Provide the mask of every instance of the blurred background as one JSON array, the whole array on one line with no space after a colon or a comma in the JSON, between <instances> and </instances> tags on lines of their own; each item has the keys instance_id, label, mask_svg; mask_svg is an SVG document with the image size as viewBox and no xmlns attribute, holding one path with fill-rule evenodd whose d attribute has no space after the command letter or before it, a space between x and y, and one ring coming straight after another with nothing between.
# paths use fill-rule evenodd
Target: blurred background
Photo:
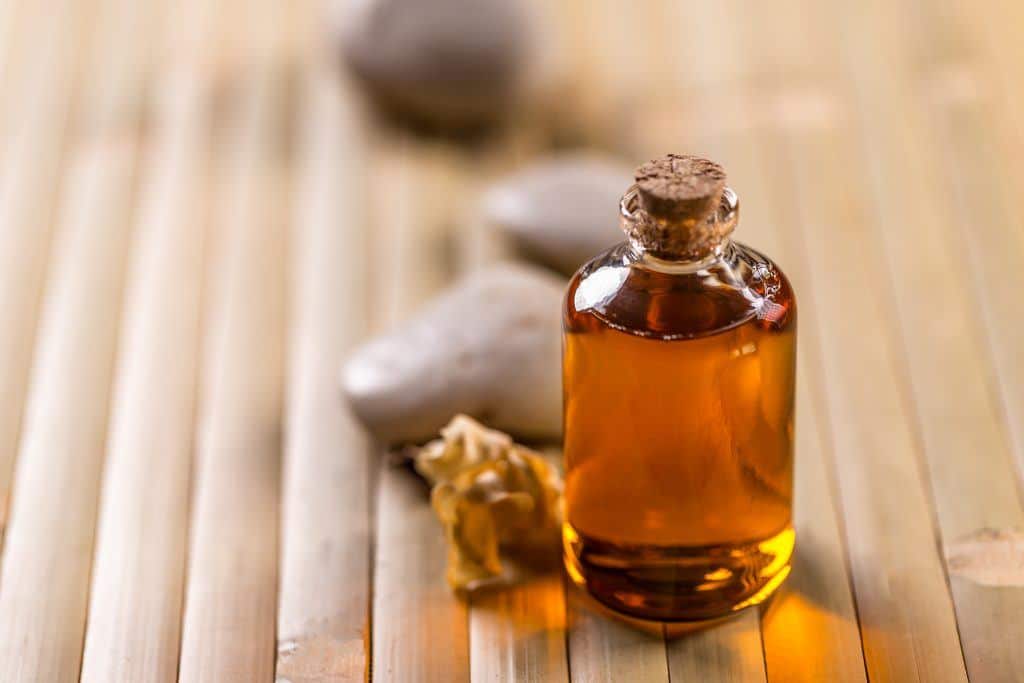
<instances>
[{"instance_id":1,"label":"blurred background","mask_svg":"<svg viewBox=\"0 0 1024 683\"><path fill-rule=\"evenodd\" d=\"M770 610L715 634L729 654L715 661L758 680L857 680L923 680L940 671L969 672L989 681L1022 668L1019 578L996 594L958 576L940 552L980 528L1009 529L1024 523L1019 490L1024 459L1024 374L1015 361L1023 345L1024 233L1018 205L1024 179L1024 5L1014 0L691 2L675 0L339 0L326 3L217 0L0 0L0 528L0 667L2 680L91 680L145 680L182 679L269 680L275 669L293 681L379 677L453 680L470 671L521 672L538 660L551 679L622 664L619 680L657 680L665 666L691 672L693 651L651 651L565 604L560 582L469 606L450 599L444 584L444 546L421 489L390 467L338 402L337 372L352 346L406 318L446 284L498 260L527 257L565 273L593 246L615 240L616 206L606 205L607 226L579 225L640 162L670 152L701 154L724 164L743 208L737 236L773 256L795 283L801 306L801 385L798 535L808 539L788 591ZM485 200L489 192L539 164L564 159L541 183L569 187L557 202L511 183L513 214L541 215L523 228ZM544 239L563 224L582 231L570 246ZM558 639L567 622L605 640ZM594 654L619 642L634 643L608 660ZM507 622L475 616L486 605Z\"/></svg>"}]
</instances>

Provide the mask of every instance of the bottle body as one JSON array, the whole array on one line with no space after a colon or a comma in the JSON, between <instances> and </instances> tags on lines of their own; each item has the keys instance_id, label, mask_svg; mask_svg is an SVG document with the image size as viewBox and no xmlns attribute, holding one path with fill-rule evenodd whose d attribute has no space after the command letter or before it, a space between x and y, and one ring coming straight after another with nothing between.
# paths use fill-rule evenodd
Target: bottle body
<instances>
[{"instance_id":1,"label":"bottle body","mask_svg":"<svg viewBox=\"0 0 1024 683\"><path fill-rule=\"evenodd\" d=\"M767 258L744 245L728 242L701 263L676 263L650 258L630 244L619 245L585 265L570 282L564 309L563 376L566 479L564 549L569 576L604 604L635 617L663 620L701 620L719 617L765 599L787 576L795 538L792 529L793 416L797 311L792 290L783 273Z\"/></svg>"}]
</instances>

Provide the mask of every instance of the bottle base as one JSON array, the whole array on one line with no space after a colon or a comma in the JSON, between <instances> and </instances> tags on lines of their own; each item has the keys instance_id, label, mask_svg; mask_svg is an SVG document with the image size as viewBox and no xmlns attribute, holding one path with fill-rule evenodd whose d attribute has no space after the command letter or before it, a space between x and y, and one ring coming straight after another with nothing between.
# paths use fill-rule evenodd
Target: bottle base
<instances>
[{"instance_id":1,"label":"bottle base","mask_svg":"<svg viewBox=\"0 0 1024 683\"><path fill-rule=\"evenodd\" d=\"M674 622L688 622L714 620L765 601L789 575L795 537L792 527L760 542L709 546L663 546L618 544L587 537L567 523L563 525L564 562L570 578L599 602L613 610L640 619Z\"/></svg>"}]
</instances>

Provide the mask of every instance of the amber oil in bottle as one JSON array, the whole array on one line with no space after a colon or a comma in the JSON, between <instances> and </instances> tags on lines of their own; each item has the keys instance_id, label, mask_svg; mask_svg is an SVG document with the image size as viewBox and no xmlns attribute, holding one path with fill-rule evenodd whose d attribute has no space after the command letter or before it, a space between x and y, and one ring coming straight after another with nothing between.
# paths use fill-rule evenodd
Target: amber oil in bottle
<instances>
[{"instance_id":1,"label":"amber oil in bottle","mask_svg":"<svg viewBox=\"0 0 1024 683\"><path fill-rule=\"evenodd\" d=\"M765 600L788 575L794 544L792 501L796 310L792 287L777 266L757 251L728 239L738 219L738 202L718 164L694 157L671 155L643 165L621 204L621 223L629 239L585 264L570 282L564 309L563 376L566 479L563 537L566 568L572 579L602 603L629 616L666 621L697 621L717 618Z\"/></svg>"}]
</instances>

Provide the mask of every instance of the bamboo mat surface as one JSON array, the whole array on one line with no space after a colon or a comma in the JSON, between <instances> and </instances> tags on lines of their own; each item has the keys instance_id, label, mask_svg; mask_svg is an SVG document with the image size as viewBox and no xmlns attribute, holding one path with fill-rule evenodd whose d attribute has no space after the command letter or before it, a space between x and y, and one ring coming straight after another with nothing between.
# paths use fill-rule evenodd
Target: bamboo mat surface
<instances>
[{"instance_id":1,"label":"bamboo mat surface","mask_svg":"<svg viewBox=\"0 0 1024 683\"><path fill-rule=\"evenodd\" d=\"M981 580L958 562L964 539L986 539L1024 529L1024 231L1018 200L1024 190L1024 5L1015 0L888 0L683 3L672 0L536 0L549 36L542 68L554 87L555 134L524 111L490 138L472 145L415 136L378 120L343 71L327 36L327 10L312 1L0 0L0 681L174 681L317 683L344 681L1024 681L1024 550L981 557L1001 580ZM391 464L339 401L338 371L353 345L403 319L457 276L507 257L505 245L470 215L477 191L485 182L568 140L616 154L632 165L668 151L696 152L723 162L744 206L739 237L776 258L793 280L801 302L795 569L775 600L710 629L636 628L609 618L556 575L462 602L452 596L444 580L446 549L420 480Z\"/></svg>"}]
</instances>

